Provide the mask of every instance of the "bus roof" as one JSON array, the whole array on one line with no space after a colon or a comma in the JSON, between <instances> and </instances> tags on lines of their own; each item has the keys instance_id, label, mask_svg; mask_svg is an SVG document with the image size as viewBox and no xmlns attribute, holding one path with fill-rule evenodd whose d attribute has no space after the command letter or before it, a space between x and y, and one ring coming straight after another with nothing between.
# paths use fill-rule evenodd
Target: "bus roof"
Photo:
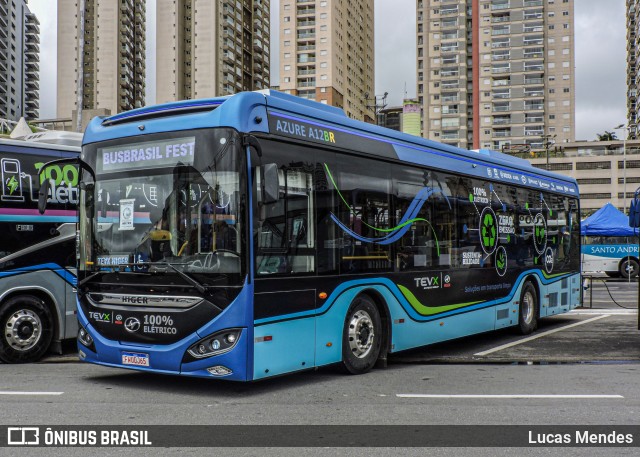
<instances>
[{"instance_id":1,"label":"bus roof","mask_svg":"<svg viewBox=\"0 0 640 457\"><path fill-rule=\"evenodd\" d=\"M16 139L0 138L0 145L5 145L23 147L28 147L37 149L63 151L80 153L81 148L82 134L74 132L55 132L58 133L63 133L68 135L46 135L50 132L41 132Z\"/></svg>"},{"instance_id":2,"label":"bus roof","mask_svg":"<svg viewBox=\"0 0 640 457\"><path fill-rule=\"evenodd\" d=\"M507 183L519 184L543 190L557 191L578 197L578 188L575 179L536 168L525 160L487 149L472 151L400 132L349 118L341 109L281 92L270 90L264 90L208 99L181 101L136 109L105 118L94 118L85 131L84 144L117 138L169 131L193 129L220 126L230 127L242 132L273 134L306 141L356 150L370 155L400 160L497 180ZM327 140L317 136L327 135Z\"/></svg>"}]
</instances>

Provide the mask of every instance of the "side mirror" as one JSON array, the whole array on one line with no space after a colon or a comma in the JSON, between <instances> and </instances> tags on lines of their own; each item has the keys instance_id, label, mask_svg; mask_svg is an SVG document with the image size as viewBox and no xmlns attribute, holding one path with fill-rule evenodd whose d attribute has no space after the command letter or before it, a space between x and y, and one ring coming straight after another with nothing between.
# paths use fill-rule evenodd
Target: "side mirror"
<instances>
[{"instance_id":1,"label":"side mirror","mask_svg":"<svg viewBox=\"0 0 640 457\"><path fill-rule=\"evenodd\" d=\"M276 163L271 163L263 165L263 186L262 199L263 203L274 203L278 201L279 197L279 190L278 167Z\"/></svg>"},{"instance_id":2,"label":"side mirror","mask_svg":"<svg viewBox=\"0 0 640 457\"><path fill-rule=\"evenodd\" d=\"M92 216L94 211L94 184L90 183L80 182L79 187L84 192L84 196L85 206L87 213Z\"/></svg>"},{"instance_id":3,"label":"side mirror","mask_svg":"<svg viewBox=\"0 0 640 457\"><path fill-rule=\"evenodd\" d=\"M46 209L49 192L51 188L51 183L49 179L45 179L41 185L38 194L38 210L40 215L44 214Z\"/></svg>"}]
</instances>

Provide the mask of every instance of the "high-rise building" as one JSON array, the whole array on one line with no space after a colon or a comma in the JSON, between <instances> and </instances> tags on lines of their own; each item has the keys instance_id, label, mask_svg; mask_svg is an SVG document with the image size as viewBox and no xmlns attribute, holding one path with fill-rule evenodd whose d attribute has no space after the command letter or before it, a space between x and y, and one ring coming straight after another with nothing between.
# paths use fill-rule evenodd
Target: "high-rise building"
<instances>
[{"instance_id":1,"label":"high-rise building","mask_svg":"<svg viewBox=\"0 0 640 457\"><path fill-rule=\"evenodd\" d=\"M77 105L78 93L78 61L82 59L84 71L82 75L82 90L83 110L104 110L111 114L143 106L145 98L145 0L58 0L57 31L57 117L70 117ZM79 49L79 37L84 29L83 50ZM84 12L81 11L81 3L85 5Z\"/></svg>"},{"instance_id":2,"label":"high-rise building","mask_svg":"<svg viewBox=\"0 0 640 457\"><path fill-rule=\"evenodd\" d=\"M30 11L25 0L0 0L0 118L12 120L17 120L21 117L28 119L34 119L38 118L39 102L39 21Z\"/></svg>"},{"instance_id":3,"label":"high-rise building","mask_svg":"<svg viewBox=\"0 0 640 457\"><path fill-rule=\"evenodd\" d=\"M156 101L159 103L187 99L205 98L253 90L268 89L270 79L270 0L157 0Z\"/></svg>"},{"instance_id":4,"label":"high-rise building","mask_svg":"<svg viewBox=\"0 0 640 457\"><path fill-rule=\"evenodd\" d=\"M489 148L499 150L526 144L535 149L543 149L551 140L560 143L575 140L574 23L574 1L566 0L417 0L417 93L423 108L422 136L469 149Z\"/></svg>"},{"instance_id":5,"label":"high-rise building","mask_svg":"<svg viewBox=\"0 0 640 457\"><path fill-rule=\"evenodd\" d=\"M279 12L280 26L280 90L292 94L342 108L352 118L374 122L374 107L376 103L374 73L374 0L280 0Z\"/></svg>"},{"instance_id":6,"label":"high-rise building","mask_svg":"<svg viewBox=\"0 0 640 457\"><path fill-rule=\"evenodd\" d=\"M629 130L629 137L633 138L637 138L638 120L638 107L636 106L638 97L638 90L640 86L640 80L639 76L640 68L640 36L640 0L626 0L627 16L627 84L628 88L627 107L627 116L628 126L633 126Z\"/></svg>"}]
</instances>

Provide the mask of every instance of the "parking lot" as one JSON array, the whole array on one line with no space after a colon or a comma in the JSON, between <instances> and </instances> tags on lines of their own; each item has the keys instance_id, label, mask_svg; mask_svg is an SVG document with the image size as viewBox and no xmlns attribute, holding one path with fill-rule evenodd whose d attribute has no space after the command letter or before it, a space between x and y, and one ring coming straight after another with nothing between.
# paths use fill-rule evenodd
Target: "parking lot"
<instances>
[{"instance_id":1,"label":"parking lot","mask_svg":"<svg viewBox=\"0 0 640 457\"><path fill-rule=\"evenodd\" d=\"M12 413L8 420L15 425L52 424L71 427L79 423L96 427L117 424L133 429L148 430L155 425L181 426L183 431L194 425L253 425L259 432L264 425L335 425L372 424L379 426L403 424L440 425L496 425L501 432L505 424L541 426L559 423L569 427L629 426L637 424L640 399L637 378L640 371L640 335L637 311L637 282L593 281L592 296L587 295L589 305L559 316L542 319L536 332L527 336L518 335L512 328L486 333L396 354L390 357L388 367L359 376L348 376L331 366L252 383L234 383L214 379L182 378L79 363L72 344L63 356L52 356L37 364L3 366L4 402ZM450 455L508 455L499 449L457 448ZM153 450L155 456L173 455L176 447L184 447L186 441L178 437ZM263 449L256 446L272 446L268 440L258 441L250 454L283 455L282 448ZM600 455L635 455L635 448L617 449ZM319 448L295 448L295 455L318 455ZM583 448L563 449L563 456L586 455ZM525 452L526 437L517 442L518 455L540 455ZM406 449L404 455L424 455L424 449ZM69 455L85 455L86 449L71 449ZM340 455L364 455L354 448ZM236 441L235 446L248 446L245 439ZM505 446L504 442L496 437L495 446ZM237 455L246 455L246 449L239 447ZM161 441L163 435L156 433L152 439Z\"/></svg>"}]
</instances>

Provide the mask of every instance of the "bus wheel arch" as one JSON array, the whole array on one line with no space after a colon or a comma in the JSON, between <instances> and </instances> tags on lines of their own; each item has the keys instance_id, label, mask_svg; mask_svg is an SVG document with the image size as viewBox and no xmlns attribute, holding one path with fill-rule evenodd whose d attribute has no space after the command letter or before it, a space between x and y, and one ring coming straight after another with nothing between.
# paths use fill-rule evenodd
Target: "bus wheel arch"
<instances>
[{"instance_id":1,"label":"bus wheel arch","mask_svg":"<svg viewBox=\"0 0 640 457\"><path fill-rule=\"evenodd\" d=\"M540 289L536 280L532 277L527 277L524 281L521 291L519 303L518 324L518 329L521 334L526 335L532 333L537 327L540 314Z\"/></svg>"},{"instance_id":2,"label":"bus wheel arch","mask_svg":"<svg viewBox=\"0 0 640 457\"><path fill-rule=\"evenodd\" d=\"M342 339L342 364L345 371L351 374L362 374L371 370L377 364L379 357L386 357L388 342L388 332L385 327L388 327L388 311L381 296L375 291L368 290L358 294L352 301L346 314L344 323Z\"/></svg>"},{"instance_id":3,"label":"bus wheel arch","mask_svg":"<svg viewBox=\"0 0 640 457\"><path fill-rule=\"evenodd\" d=\"M57 317L51 302L45 294L34 290L17 291L3 298L0 306L0 360L6 363L28 363L37 361L48 351L57 333Z\"/></svg>"},{"instance_id":4,"label":"bus wheel arch","mask_svg":"<svg viewBox=\"0 0 640 457\"><path fill-rule=\"evenodd\" d=\"M640 268L640 264L637 258L633 257L625 257L620 261L618 271L620 276L626 279L633 278L637 276Z\"/></svg>"}]
</instances>

